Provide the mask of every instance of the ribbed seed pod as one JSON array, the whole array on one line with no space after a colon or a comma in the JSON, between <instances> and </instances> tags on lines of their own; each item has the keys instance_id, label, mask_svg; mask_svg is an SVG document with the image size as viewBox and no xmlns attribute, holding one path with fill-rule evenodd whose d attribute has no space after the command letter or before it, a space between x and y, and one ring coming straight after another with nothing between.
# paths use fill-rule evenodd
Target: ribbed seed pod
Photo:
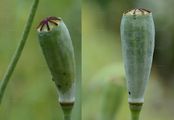
<instances>
[{"instance_id":1,"label":"ribbed seed pod","mask_svg":"<svg viewBox=\"0 0 174 120\"><path fill-rule=\"evenodd\" d=\"M141 109L142 104L144 101L144 93L147 83L150 74L153 56L154 49L154 45L155 39L154 41L155 35L155 31L154 24L151 12L147 10L143 9L133 9L123 14L122 20L121 23L121 39L123 56L125 68L126 77L128 89L128 100L130 104L130 108Z\"/></svg>"},{"instance_id":2,"label":"ribbed seed pod","mask_svg":"<svg viewBox=\"0 0 174 120\"><path fill-rule=\"evenodd\" d=\"M73 103L74 103L75 97L75 64L74 51L72 43L69 32L66 26L61 18L51 17L49 17L43 20L42 20L38 27L38 36L40 45L44 56L50 71L52 75L52 78L58 88L59 102L63 104L68 103L68 104Z\"/></svg>"}]
</instances>

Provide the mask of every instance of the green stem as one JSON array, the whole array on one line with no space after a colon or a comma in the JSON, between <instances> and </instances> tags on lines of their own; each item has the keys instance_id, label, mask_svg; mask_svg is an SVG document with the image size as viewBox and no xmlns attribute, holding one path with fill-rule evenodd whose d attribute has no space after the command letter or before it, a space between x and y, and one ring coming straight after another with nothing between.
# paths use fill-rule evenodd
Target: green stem
<instances>
[{"instance_id":1,"label":"green stem","mask_svg":"<svg viewBox=\"0 0 174 120\"><path fill-rule=\"evenodd\" d=\"M143 103L129 103L129 105L131 113L131 120L139 120L139 118L141 110Z\"/></svg>"},{"instance_id":2,"label":"green stem","mask_svg":"<svg viewBox=\"0 0 174 120\"><path fill-rule=\"evenodd\" d=\"M62 109L64 114L64 120L71 120L71 115L74 104L75 103L60 103Z\"/></svg>"},{"instance_id":3,"label":"green stem","mask_svg":"<svg viewBox=\"0 0 174 120\"><path fill-rule=\"evenodd\" d=\"M64 115L64 120L71 120L71 114L67 115Z\"/></svg>"},{"instance_id":4,"label":"green stem","mask_svg":"<svg viewBox=\"0 0 174 120\"><path fill-rule=\"evenodd\" d=\"M131 110L131 120L139 120L140 110Z\"/></svg>"},{"instance_id":5,"label":"green stem","mask_svg":"<svg viewBox=\"0 0 174 120\"><path fill-rule=\"evenodd\" d=\"M25 27L25 29L22 35L22 37L15 52L9 65L7 69L6 73L5 73L0 86L0 104L1 104L4 93L8 83L13 72L15 68L20 57L22 52L27 39L29 34L29 32L31 28L34 17L38 6L39 0L34 0L30 13L27 23Z\"/></svg>"}]
</instances>

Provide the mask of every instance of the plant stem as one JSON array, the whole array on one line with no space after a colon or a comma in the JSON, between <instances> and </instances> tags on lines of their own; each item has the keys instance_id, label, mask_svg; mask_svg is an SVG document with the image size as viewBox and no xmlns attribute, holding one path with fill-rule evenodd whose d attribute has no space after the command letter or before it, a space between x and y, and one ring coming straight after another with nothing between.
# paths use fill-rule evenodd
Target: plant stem
<instances>
[{"instance_id":1,"label":"plant stem","mask_svg":"<svg viewBox=\"0 0 174 120\"><path fill-rule=\"evenodd\" d=\"M15 68L20 57L22 52L27 39L29 34L29 32L31 28L34 17L39 3L39 0L34 0L30 13L28 20L25 27L24 32L23 31L22 37L15 52L9 65L7 69L6 73L5 73L0 86L0 104L1 104L4 93L8 83Z\"/></svg>"},{"instance_id":2,"label":"plant stem","mask_svg":"<svg viewBox=\"0 0 174 120\"><path fill-rule=\"evenodd\" d=\"M71 113L74 105L75 104L71 102L69 103L60 103L62 109L64 114L64 120L71 120Z\"/></svg>"},{"instance_id":3,"label":"plant stem","mask_svg":"<svg viewBox=\"0 0 174 120\"><path fill-rule=\"evenodd\" d=\"M129 105L131 113L131 120L139 120L139 117L143 103L129 103Z\"/></svg>"},{"instance_id":4,"label":"plant stem","mask_svg":"<svg viewBox=\"0 0 174 120\"><path fill-rule=\"evenodd\" d=\"M139 120L140 110L131 110L131 120Z\"/></svg>"},{"instance_id":5,"label":"plant stem","mask_svg":"<svg viewBox=\"0 0 174 120\"><path fill-rule=\"evenodd\" d=\"M71 120L71 115L64 115L64 120Z\"/></svg>"},{"instance_id":6,"label":"plant stem","mask_svg":"<svg viewBox=\"0 0 174 120\"><path fill-rule=\"evenodd\" d=\"M64 115L64 120L71 120L71 113L73 106L62 106L62 108Z\"/></svg>"}]
</instances>

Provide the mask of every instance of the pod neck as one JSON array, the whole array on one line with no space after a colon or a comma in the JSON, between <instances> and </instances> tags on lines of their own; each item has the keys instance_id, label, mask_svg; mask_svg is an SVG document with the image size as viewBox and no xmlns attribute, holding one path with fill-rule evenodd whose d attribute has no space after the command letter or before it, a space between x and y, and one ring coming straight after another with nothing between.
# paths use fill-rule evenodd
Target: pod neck
<instances>
[{"instance_id":1,"label":"pod neck","mask_svg":"<svg viewBox=\"0 0 174 120\"><path fill-rule=\"evenodd\" d=\"M142 106L143 106L143 103L129 103L129 107L131 112L131 120L139 120L139 118Z\"/></svg>"}]
</instances>

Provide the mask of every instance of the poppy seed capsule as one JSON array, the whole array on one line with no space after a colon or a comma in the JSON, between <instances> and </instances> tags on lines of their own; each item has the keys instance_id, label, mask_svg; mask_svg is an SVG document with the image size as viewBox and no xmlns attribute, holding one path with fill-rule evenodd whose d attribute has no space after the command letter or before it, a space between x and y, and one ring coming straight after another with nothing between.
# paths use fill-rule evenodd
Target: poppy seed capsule
<instances>
[{"instance_id":1,"label":"poppy seed capsule","mask_svg":"<svg viewBox=\"0 0 174 120\"><path fill-rule=\"evenodd\" d=\"M40 45L47 64L52 76L52 78L55 83L57 88L58 88L59 102L62 103L73 103L75 99L75 62L74 51L72 43L69 32L66 26L61 18L52 17L48 17L40 22L40 23L37 30L38 30L38 36Z\"/></svg>"},{"instance_id":2,"label":"poppy seed capsule","mask_svg":"<svg viewBox=\"0 0 174 120\"><path fill-rule=\"evenodd\" d=\"M144 101L144 93L147 83L149 79L151 68L154 50L154 45L155 39L154 41L155 35L155 31L153 19L152 14L150 11L143 9L133 9L123 14L123 16L121 22L121 39L123 56L125 69L127 83L128 89L128 99L129 103L143 103Z\"/></svg>"}]
</instances>

